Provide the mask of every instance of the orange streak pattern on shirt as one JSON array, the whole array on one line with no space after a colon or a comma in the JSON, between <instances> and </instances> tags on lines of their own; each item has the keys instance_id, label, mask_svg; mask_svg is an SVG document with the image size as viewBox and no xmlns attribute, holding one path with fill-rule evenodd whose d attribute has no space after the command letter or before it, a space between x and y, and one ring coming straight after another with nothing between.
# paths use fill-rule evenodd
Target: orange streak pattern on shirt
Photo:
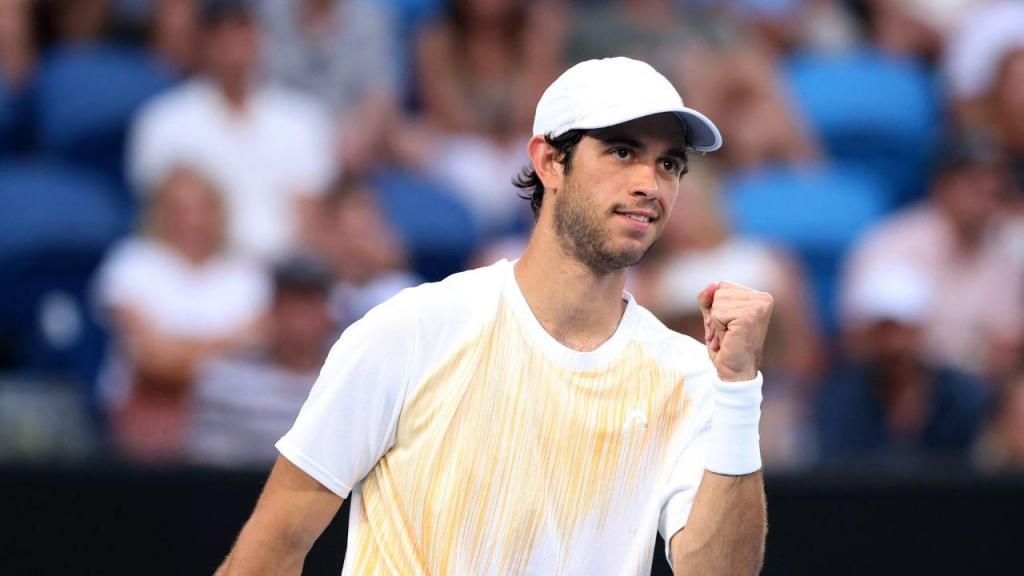
<instances>
[{"instance_id":1,"label":"orange streak pattern on shirt","mask_svg":"<svg viewBox=\"0 0 1024 576\"><path fill-rule=\"evenodd\" d=\"M557 571L563 571L567 549L582 522L597 521L598 531L615 507L625 505L638 489L653 490L666 465L664 451L674 430L686 422L691 406L680 372L665 370L636 341L629 344L608 364L590 372L561 368L531 344L517 318L503 301L496 319L418 385L400 415L395 444L361 483L363 508L360 512L359 537L349 553L354 574L518 574L524 571L537 537L546 526L561 544Z\"/></svg>"}]
</instances>

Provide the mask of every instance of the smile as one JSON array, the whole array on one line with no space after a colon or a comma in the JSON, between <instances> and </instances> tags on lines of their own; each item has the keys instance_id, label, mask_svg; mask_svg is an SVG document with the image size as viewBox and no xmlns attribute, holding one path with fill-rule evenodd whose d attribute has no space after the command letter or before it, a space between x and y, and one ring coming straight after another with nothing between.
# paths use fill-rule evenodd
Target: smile
<instances>
[{"instance_id":1,"label":"smile","mask_svg":"<svg viewBox=\"0 0 1024 576\"><path fill-rule=\"evenodd\" d=\"M635 222L643 224L649 224L658 219L657 214L651 211L645 210L634 210L624 211L616 210L615 214L619 216L623 216Z\"/></svg>"}]
</instances>

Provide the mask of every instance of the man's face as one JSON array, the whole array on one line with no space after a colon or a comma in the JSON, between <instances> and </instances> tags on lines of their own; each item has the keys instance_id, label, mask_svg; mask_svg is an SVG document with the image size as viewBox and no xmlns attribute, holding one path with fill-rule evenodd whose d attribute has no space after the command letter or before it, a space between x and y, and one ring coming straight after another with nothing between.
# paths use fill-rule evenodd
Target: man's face
<instances>
[{"instance_id":1,"label":"man's face","mask_svg":"<svg viewBox=\"0 0 1024 576\"><path fill-rule=\"evenodd\" d=\"M254 70L259 54L258 32L250 17L244 14L237 14L225 18L206 30L205 37L206 61L210 71L214 76L234 80L245 78Z\"/></svg>"},{"instance_id":2,"label":"man's face","mask_svg":"<svg viewBox=\"0 0 1024 576\"><path fill-rule=\"evenodd\" d=\"M577 144L570 171L553 199L553 227L563 249L593 271L600 274L611 272L636 264L661 235L677 196L680 181L686 168L685 142L681 122L672 113L665 113L590 132Z\"/></svg>"}]
</instances>

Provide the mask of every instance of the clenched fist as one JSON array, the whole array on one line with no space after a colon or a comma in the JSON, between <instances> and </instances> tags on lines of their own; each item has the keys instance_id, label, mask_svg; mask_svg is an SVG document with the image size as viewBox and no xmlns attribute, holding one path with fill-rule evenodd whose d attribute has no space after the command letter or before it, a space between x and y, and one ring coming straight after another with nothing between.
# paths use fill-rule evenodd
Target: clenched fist
<instances>
[{"instance_id":1,"label":"clenched fist","mask_svg":"<svg viewBox=\"0 0 1024 576\"><path fill-rule=\"evenodd\" d=\"M754 290L734 283L724 281L717 284L709 284L697 297L703 318L705 333L704 339L711 359L717 369L719 378L724 381L744 381L756 378L774 301L769 293Z\"/></svg>"}]
</instances>

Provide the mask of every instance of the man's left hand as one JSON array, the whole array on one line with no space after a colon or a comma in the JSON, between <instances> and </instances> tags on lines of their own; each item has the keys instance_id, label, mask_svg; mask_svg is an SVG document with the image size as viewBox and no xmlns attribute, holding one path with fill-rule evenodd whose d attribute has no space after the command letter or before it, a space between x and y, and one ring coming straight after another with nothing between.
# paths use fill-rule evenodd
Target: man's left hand
<instances>
[{"instance_id":1,"label":"man's left hand","mask_svg":"<svg viewBox=\"0 0 1024 576\"><path fill-rule=\"evenodd\" d=\"M746 381L756 377L773 306L773 299L770 294L754 290L731 282L724 281L717 284L709 284L697 297L703 319L705 331L705 345L722 381Z\"/></svg>"}]
</instances>

